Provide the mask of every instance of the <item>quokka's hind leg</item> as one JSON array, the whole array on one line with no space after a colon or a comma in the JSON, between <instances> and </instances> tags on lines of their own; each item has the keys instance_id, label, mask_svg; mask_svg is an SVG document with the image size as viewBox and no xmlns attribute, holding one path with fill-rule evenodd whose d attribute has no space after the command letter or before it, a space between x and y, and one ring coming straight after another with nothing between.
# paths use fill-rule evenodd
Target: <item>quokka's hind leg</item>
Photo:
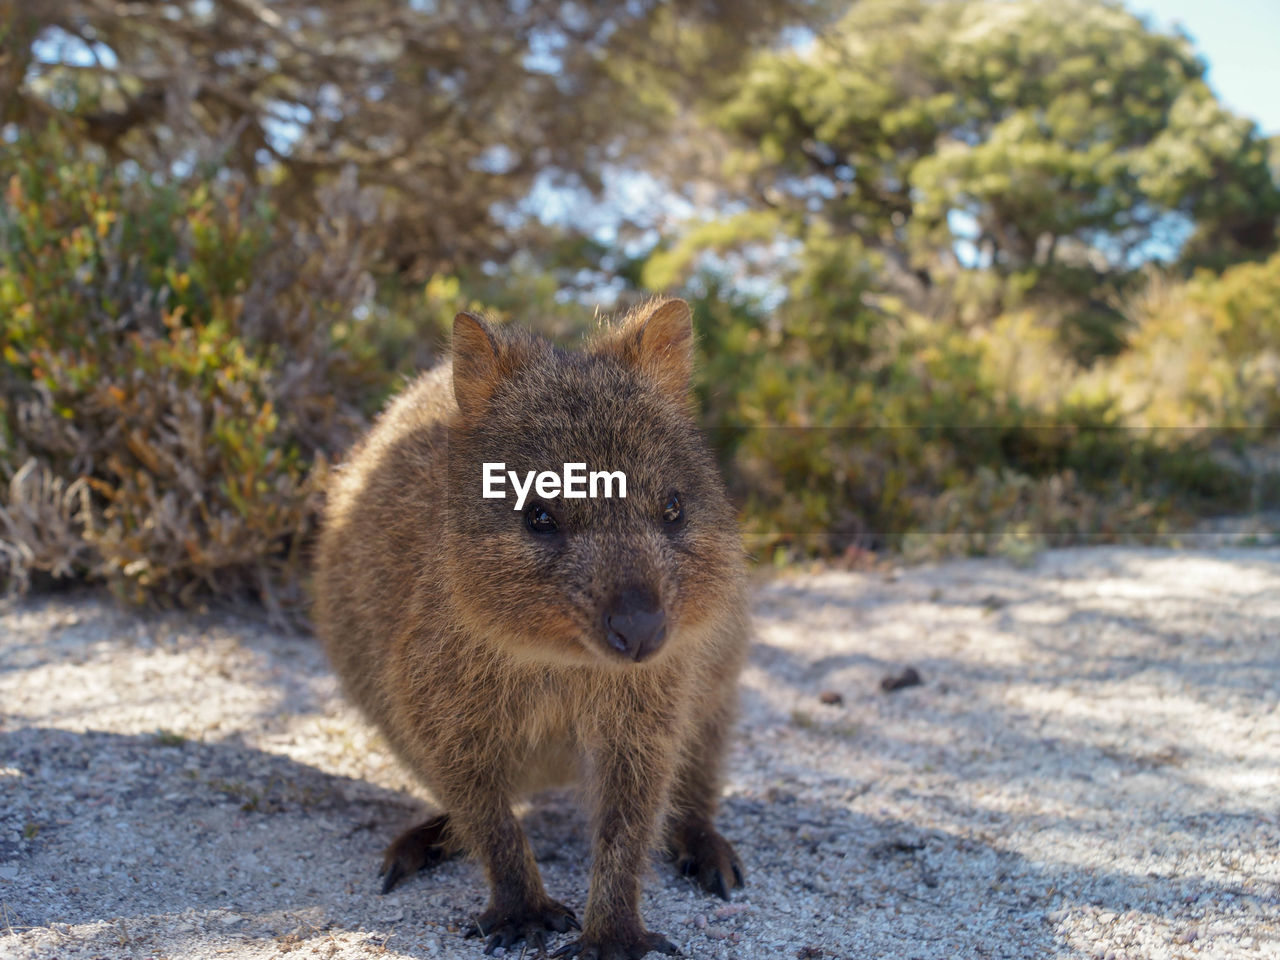
<instances>
[{"instance_id":1,"label":"quokka's hind leg","mask_svg":"<svg viewBox=\"0 0 1280 960\"><path fill-rule=\"evenodd\" d=\"M731 843L720 834L709 820L699 821L690 819L673 826L668 835L668 845L671 858L675 861L677 870L684 875L695 878L701 887L725 900L730 900L730 890L745 884L741 863Z\"/></svg>"},{"instance_id":2,"label":"quokka's hind leg","mask_svg":"<svg viewBox=\"0 0 1280 960\"><path fill-rule=\"evenodd\" d=\"M459 854L462 848L451 834L449 814L443 813L429 819L403 832L390 844L385 852L380 874L384 879L381 893L386 894L402 879L438 864Z\"/></svg>"},{"instance_id":3,"label":"quokka's hind leg","mask_svg":"<svg viewBox=\"0 0 1280 960\"><path fill-rule=\"evenodd\" d=\"M716 830L714 822L721 784L722 761L726 739L732 725L733 711L732 690L722 693L722 702L704 718L689 751L678 768L671 792L666 832L666 844L669 856L681 874L695 878L702 888L726 900L730 899L730 890L745 885L741 862L731 843Z\"/></svg>"}]
</instances>

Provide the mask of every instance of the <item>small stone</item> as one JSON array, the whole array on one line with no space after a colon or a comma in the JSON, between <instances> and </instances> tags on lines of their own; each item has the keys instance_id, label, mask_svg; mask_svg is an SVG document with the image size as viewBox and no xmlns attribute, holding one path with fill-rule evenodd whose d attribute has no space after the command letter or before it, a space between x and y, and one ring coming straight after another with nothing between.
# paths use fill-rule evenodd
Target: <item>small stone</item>
<instances>
[{"instance_id":1,"label":"small stone","mask_svg":"<svg viewBox=\"0 0 1280 960\"><path fill-rule=\"evenodd\" d=\"M919 672L913 667L908 667L896 675L890 674L883 677L880 684L882 691L887 692L892 692L912 686L920 685L924 682Z\"/></svg>"},{"instance_id":2,"label":"small stone","mask_svg":"<svg viewBox=\"0 0 1280 960\"><path fill-rule=\"evenodd\" d=\"M845 702L842 694L833 690L826 690L820 693L819 698L820 702L827 705L841 705Z\"/></svg>"}]
</instances>

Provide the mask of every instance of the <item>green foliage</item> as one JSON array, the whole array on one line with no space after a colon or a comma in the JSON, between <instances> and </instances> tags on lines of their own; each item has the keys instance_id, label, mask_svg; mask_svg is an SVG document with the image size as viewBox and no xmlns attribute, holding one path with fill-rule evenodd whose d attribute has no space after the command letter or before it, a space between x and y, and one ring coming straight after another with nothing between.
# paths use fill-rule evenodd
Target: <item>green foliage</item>
<instances>
[{"instance_id":1,"label":"green foliage","mask_svg":"<svg viewBox=\"0 0 1280 960\"><path fill-rule=\"evenodd\" d=\"M739 91L718 113L719 124L736 138L735 173L747 172L768 209L790 208L894 256L936 284L955 281L958 243L968 244L977 262L1013 282L999 306L1017 306L1019 296L1051 280L1045 299L1061 299L1064 273L1081 273L1090 289L1098 285L1097 273L1126 273L1136 257L1177 254L1177 241L1161 237L1187 220L1195 227L1187 258L1218 257L1218 264L1275 249L1280 187L1270 166L1267 145L1251 122L1233 115L1217 102L1202 80L1203 67L1184 38L1156 33L1118 5L1090 0L1046 4L1027 0L863 0L809 49L761 53Z\"/></svg>"},{"instance_id":2,"label":"green foliage","mask_svg":"<svg viewBox=\"0 0 1280 960\"><path fill-rule=\"evenodd\" d=\"M1263 265L1240 265L1219 278L1208 275L1131 300L1133 338L1120 354L1091 368L1081 366L1034 310L1005 314L982 328L967 329L914 312L874 288L874 271L841 265L835 246L829 256L803 257L784 303L768 312L758 302L728 293L714 276L704 278L696 312L704 355L699 392L742 509L751 546L759 553L837 553L847 549L896 548L914 556L998 551L1018 554L1039 546L1096 538L1174 534L1202 512L1255 509L1262 505L1239 453L1280 431L1280 346L1277 256Z\"/></svg>"},{"instance_id":3,"label":"green foliage","mask_svg":"<svg viewBox=\"0 0 1280 960\"><path fill-rule=\"evenodd\" d=\"M11 577L20 580L32 572L99 577L129 599L179 599L253 592L277 609L297 603L302 570L301 545L313 525L328 449L344 444L361 421L361 409L386 383L349 318L368 293L360 262L361 213L341 207L355 198L333 198L316 234L294 235L234 180L215 178L159 185L105 169L53 133L5 146L0 168L11 170L0 216L0 411L0 473L9 485L0 516Z\"/></svg>"},{"instance_id":4,"label":"green foliage","mask_svg":"<svg viewBox=\"0 0 1280 960\"><path fill-rule=\"evenodd\" d=\"M916 552L1005 550L1090 535L1154 534L1179 529L1197 511L1246 509L1261 502L1243 454L1277 425L1275 256L1280 189L1273 153L1254 125L1216 102L1187 39L1154 32L1119 5L1091 0L1046 4L1022 0L863 0L808 47L763 51L714 120L732 139L725 180L750 183L732 217L695 223L657 246L639 274L647 284L697 290L705 353L703 396L759 546L796 552L884 544ZM1173 271L1139 266L1154 257L1228 270L1181 282ZM766 289L760 300L734 292Z\"/></svg>"},{"instance_id":5,"label":"green foliage","mask_svg":"<svg viewBox=\"0 0 1280 960\"><path fill-rule=\"evenodd\" d=\"M1217 275L1202 270L1186 283L1173 283L1153 271L1145 290L1130 302L1129 348L1085 377L1078 390L1111 395L1126 422L1169 432L1186 429L1237 431L1242 438L1280 429L1280 253L1264 262L1239 264Z\"/></svg>"},{"instance_id":6,"label":"green foliage","mask_svg":"<svg viewBox=\"0 0 1280 960\"><path fill-rule=\"evenodd\" d=\"M639 286L643 289L667 289L677 285L682 277L688 276L695 268L699 259L709 252L725 252L738 250L748 243L768 243L784 233L777 215L771 211L749 211L733 217L694 225L685 230L674 243L652 251L645 257L639 277Z\"/></svg>"},{"instance_id":7,"label":"green foliage","mask_svg":"<svg viewBox=\"0 0 1280 960\"><path fill-rule=\"evenodd\" d=\"M255 594L281 612L296 606L325 473L392 390L441 356L455 312L482 309L566 340L591 327L590 292L605 284L629 297L682 287L694 298L703 356L697 387L754 547L766 557L893 546L913 555L1000 550L1020 557L1045 542L1175 531L1194 513L1265 506L1276 500L1274 448L1280 425L1280 148L1215 99L1186 37L1159 33L1108 0L864 0L847 5L801 0L752 0L750 17L719 4L600 4L566 19L558 5L378 2L352 22L347 44L331 43L343 7L291 0L276 8L285 31L244 8L210 20L187 6L126 17L74 0L70 8L0 13L0 35L13 41L0 154L0 482L0 576L18 587L35 575L96 577L135 601ZM529 217L529 201L557 183L597 190L623 169L696 200L696 218L675 230L660 215L606 232ZM823 21L811 45L773 42L782 23ZM70 21L114 54L88 69Z\"/></svg>"},{"instance_id":8,"label":"green foliage","mask_svg":"<svg viewBox=\"0 0 1280 960\"><path fill-rule=\"evenodd\" d=\"M369 322L364 325L365 346L375 355L384 369L396 375L397 384L428 368L445 354L454 317L460 310L481 313L498 322L518 322L554 339L569 340L590 328L593 313L579 301L564 299L562 279L554 272L517 260L504 273L492 277L480 272L432 275L423 286L395 280L385 283L372 307Z\"/></svg>"},{"instance_id":9,"label":"green foliage","mask_svg":"<svg viewBox=\"0 0 1280 960\"><path fill-rule=\"evenodd\" d=\"M296 220L310 220L319 189L354 167L361 184L377 188L388 201L389 229L375 254L381 266L423 281L433 272L471 271L486 261L505 263L533 241L526 218L510 215L544 174L597 191L610 163L680 164L681 143L653 150L691 101L712 97L730 85L737 66L759 44L768 44L785 24L812 22L821 12L823 0L744 0L672 4L658 0L547 3L524 0L272 0L271 4L183 2L133 5L126 14L92 0L0 4L0 121L33 129L51 115L74 120L83 138L156 174L215 152L222 166L249 180L273 183L273 203Z\"/></svg>"}]
</instances>

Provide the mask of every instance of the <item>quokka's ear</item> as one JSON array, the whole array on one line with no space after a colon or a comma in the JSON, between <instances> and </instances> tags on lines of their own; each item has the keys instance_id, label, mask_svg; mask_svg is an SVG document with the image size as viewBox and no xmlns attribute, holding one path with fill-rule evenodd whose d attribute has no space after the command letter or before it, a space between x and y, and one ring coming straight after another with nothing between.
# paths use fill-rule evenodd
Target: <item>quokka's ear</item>
<instances>
[{"instance_id":1,"label":"quokka's ear","mask_svg":"<svg viewBox=\"0 0 1280 960\"><path fill-rule=\"evenodd\" d=\"M682 299L670 298L654 300L640 307L625 319L620 330L608 339L603 348L655 381L663 392L680 401L688 401L693 367L693 335L691 310L688 303Z\"/></svg>"},{"instance_id":2,"label":"quokka's ear","mask_svg":"<svg viewBox=\"0 0 1280 960\"><path fill-rule=\"evenodd\" d=\"M461 312L455 316L452 337L452 373L454 396L464 416L471 417L482 412L501 381L503 372L499 345L485 321L469 313Z\"/></svg>"}]
</instances>

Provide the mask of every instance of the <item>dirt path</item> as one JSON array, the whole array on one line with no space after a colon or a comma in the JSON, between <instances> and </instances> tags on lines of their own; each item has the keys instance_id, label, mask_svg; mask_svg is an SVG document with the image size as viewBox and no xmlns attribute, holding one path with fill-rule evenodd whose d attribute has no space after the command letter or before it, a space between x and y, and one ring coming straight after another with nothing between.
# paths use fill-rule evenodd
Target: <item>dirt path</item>
<instances>
[{"instance_id":1,"label":"dirt path","mask_svg":"<svg viewBox=\"0 0 1280 960\"><path fill-rule=\"evenodd\" d=\"M786 577L758 588L759 641L744 680L744 715L725 798L723 828L743 853L750 885L730 906L701 895L659 863L644 893L644 917L695 958L1280 957L1280 549L1172 553L1129 548L1051 551L1025 570L992 560L957 562L893 575L830 573ZM231 616L131 616L91 594L32 599L0 615L0 958L335 958L381 956L480 958L479 947L456 932L484 901L476 867L452 862L379 897L374 875L381 846L421 810L411 785L339 695L315 645ZM586 890L586 822L567 794L537 805L525 818L551 893L580 909ZM911 664L925 683L886 694L879 681ZM843 695L840 705L820 702L824 690Z\"/></svg>"}]
</instances>

